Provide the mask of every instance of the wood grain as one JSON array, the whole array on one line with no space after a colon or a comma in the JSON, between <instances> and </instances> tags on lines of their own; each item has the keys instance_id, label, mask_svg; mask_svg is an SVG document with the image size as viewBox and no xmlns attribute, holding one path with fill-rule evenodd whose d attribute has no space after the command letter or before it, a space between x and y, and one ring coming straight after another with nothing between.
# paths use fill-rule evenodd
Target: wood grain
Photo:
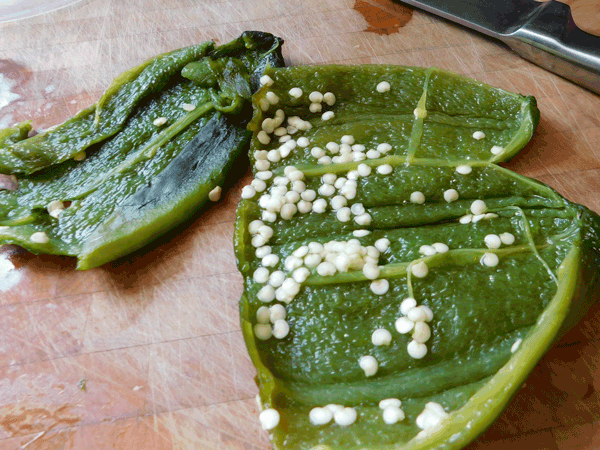
<instances>
[{"instance_id":1,"label":"wood grain","mask_svg":"<svg viewBox=\"0 0 600 450\"><path fill-rule=\"evenodd\" d=\"M32 255L14 246L0 248L0 449L134 449L267 450L269 441L258 425L254 373L242 342L236 306L243 285L233 257L232 236L235 208L247 176L232 187L221 202L207 208L153 244L121 260L87 272L76 272L73 259ZM52 13L0 25L0 71L19 98L0 110L2 127L32 117L35 130L46 129L95 101L116 74L158 53L210 39L225 43L247 29L265 30L286 38L285 53L287 64L368 63L438 66L506 89L537 96L543 118L532 142L508 167L549 184L568 198L600 211L600 98L519 58L499 44L437 18L385 0L205 0L200 2L169 0L88 0ZM594 307L577 327L544 357L503 415L469 450L516 448L563 450L572 449L591 450L600 447L600 307ZM600 34L598 2L591 0L570 0L576 20L585 29Z\"/></svg>"}]
</instances>

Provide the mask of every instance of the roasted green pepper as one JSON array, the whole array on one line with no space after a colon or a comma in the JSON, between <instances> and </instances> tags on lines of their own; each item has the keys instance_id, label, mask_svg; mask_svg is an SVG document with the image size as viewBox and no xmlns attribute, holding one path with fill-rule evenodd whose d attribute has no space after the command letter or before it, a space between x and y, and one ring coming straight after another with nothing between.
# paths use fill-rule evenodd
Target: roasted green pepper
<instances>
[{"instance_id":1,"label":"roasted green pepper","mask_svg":"<svg viewBox=\"0 0 600 450\"><path fill-rule=\"evenodd\" d=\"M204 202L215 187L220 185L240 150L246 146L250 138L246 125L253 115L249 97L259 88L259 80L265 67L282 65L281 40L267 33L246 32L234 41L219 47L209 42L158 56L118 77L98 102L52 130L27 138L28 123L0 132L0 167L4 173L18 173L18 190L0 190L0 242L17 244L33 252L77 256L79 269L88 269L112 260L142 246L186 218ZM215 66L214 83L209 86L197 83L189 76L195 63L209 63Z\"/></svg>"},{"instance_id":2,"label":"roasted green pepper","mask_svg":"<svg viewBox=\"0 0 600 450\"><path fill-rule=\"evenodd\" d=\"M516 154L530 140L540 116L534 98L510 93L437 69L378 66L322 66L266 70L268 84L255 95L254 136L250 154L256 180L244 190L236 224L235 249L245 288L240 304L242 332L257 373L264 428L269 430L274 450L461 449L493 422L551 343L587 310L599 281L600 218L590 210L567 201L549 187L496 165Z\"/></svg>"}]
</instances>

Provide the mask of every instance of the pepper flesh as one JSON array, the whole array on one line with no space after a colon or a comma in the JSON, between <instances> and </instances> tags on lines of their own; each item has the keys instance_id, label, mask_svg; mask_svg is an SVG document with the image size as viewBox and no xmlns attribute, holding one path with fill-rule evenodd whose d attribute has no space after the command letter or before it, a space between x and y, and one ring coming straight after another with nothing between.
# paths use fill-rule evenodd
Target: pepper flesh
<instances>
[{"instance_id":1,"label":"pepper flesh","mask_svg":"<svg viewBox=\"0 0 600 450\"><path fill-rule=\"evenodd\" d=\"M317 190L325 173L343 177L363 163L375 168L385 163L394 167L391 175L372 174L358 179L357 196L347 204L361 203L373 219L368 226L338 221L331 209L323 214L309 213L267 224L274 230L268 244L281 262L271 270L285 270L282 263L296 249L310 242L349 241L357 229L368 229L371 234L358 238L364 247L383 237L390 239L390 248L380 256L381 276L391 284L386 295L374 295L362 270L321 277L313 271L285 312L291 332L283 339L258 340L253 333L257 309L265 304L256 297L261 285L251 276L262 263L254 254L248 224L262 216L256 197L239 205L235 239L238 267L244 276L245 290L240 303L242 330L257 376L262 406L278 410L282 419L271 435L274 449L461 449L492 423L551 343L587 309L599 280L597 268L600 261L600 218L593 212L565 200L548 187L495 165L517 153L530 139L540 116L533 99L499 90L437 69L372 66L358 67L328 66L269 70L274 85L259 92L253 100L257 106L269 90L275 93L285 114L310 121L311 129L294 135L308 137L311 145L295 148L286 159L271 164L270 170L281 177L284 167L292 165L303 172L307 189ZM401 301L409 296L433 310L428 355L419 361L408 356L406 347L411 337L394 331ZM351 135L368 149L387 141L394 149L379 159L328 165L318 164L310 152L313 146L324 148L328 141L340 142L343 135ZM308 414L311 408L337 403L358 409L358 419L351 426L311 425ZM421 433L414 420L431 400L442 405L449 415L440 427ZM407 418L391 426L384 423L377 402L392 396L400 399ZM459 223L475 199L482 199L497 217L468 224ZM254 164L254 151L276 149L280 143L262 144L256 137L263 119L273 114L257 108L250 128L256 131L249 156ZM309 92L334 92L337 102L318 113L309 113ZM512 232L517 241L494 251L485 247L485 235ZM367 378L357 362L362 355L373 355L380 365L376 375ZM376 347L371 342L371 333L380 327L392 331L392 344ZM421 244L446 243L450 251L426 257L418 252ZM426 262L430 273L422 279L410 275L410 265L420 261ZM479 262L488 251L499 255L498 267L486 267ZM459 199L448 204L442 193L452 187L460 193ZM412 204L409 199L413 191L421 191L427 200L424 204ZM377 93L376 85L385 80L392 86L388 93ZM299 99L287 94L292 87L300 87L304 93ZM467 164L473 171L465 176L455 169ZM322 112L332 110L335 117L324 121ZM484 131L485 139L476 140L473 132ZM499 155L491 152L492 146L503 147Z\"/></svg>"},{"instance_id":2,"label":"pepper flesh","mask_svg":"<svg viewBox=\"0 0 600 450\"><path fill-rule=\"evenodd\" d=\"M26 139L29 124L25 124L0 134L0 168L25 173L19 177L19 189L15 191L0 191L0 242L17 244L33 252L78 256L78 269L89 269L120 257L144 245L186 218L206 201L209 192L223 181L234 160L249 141L249 133L245 128L252 115L249 97L258 87L258 79L267 65L282 65L281 48L282 40L266 33L246 32L233 42L219 47L209 42L158 56L116 78L102 98L94 105L49 132ZM230 74L239 84L239 92L235 92L225 78L208 89L180 75L190 62L225 60L223 75ZM58 200L67 206L57 218L49 214L48 205ZM37 232L45 232L49 242L33 242L30 237ZM243 61L232 68L226 63L233 59ZM166 118L165 125L155 125L154 120ZM86 154L83 161L76 157L83 150ZM191 110L184 108L188 104L196 106ZM222 101L232 103L227 105L215 103Z\"/></svg>"}]
</instances>

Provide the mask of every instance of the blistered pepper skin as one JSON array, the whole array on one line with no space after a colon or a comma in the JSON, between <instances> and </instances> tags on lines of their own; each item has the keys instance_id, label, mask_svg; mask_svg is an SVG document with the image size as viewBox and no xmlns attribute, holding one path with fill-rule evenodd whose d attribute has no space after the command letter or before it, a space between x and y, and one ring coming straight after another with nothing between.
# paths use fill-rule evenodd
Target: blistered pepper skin
<instances>
[{"instance_id":1,"label":"blistered pepper skin","mask_svg":"<svg viewBox=\"0 0 600 450\"><path fill-rule=\"evenodd\" d=\"M18 244L32 252L74 256L78 258L78 269L89 269L113 260L143 246L191 215L207 200L209 192L221 184L236 158L248 144L249 136L246 126L252 114L249 100L258 71L263 70L267 60L273 66L282 65L281 48L282 40L267 33L246 32L231 43L218 47L210 42L160 55L118 77L98 102L52 130L30 138L26 137L30 125L26 123L0 134L0 168L7 172L18 172L19 188L15 191L0 191L0 243ZM223 68L214 86L206 87L184 77L180 74L187 64L203 60L220 61ZM59 211L50 211L59 202Z\"/></svg>"},{"instance_id":2,"label":"blistered pepper skin","mask_svg":"<svg viewBox=\"0 0 600 450\"><path fill-rule=\"evenodd\" d=\"M296 145L287 156L269 165L273 174L265 191L240 202L234 240L239 269L244 277L244 293L240 302L242 332L251 358L256 368L262 406L279 411L280 423L269 432L274 450L461 449L495 420L549 346L579 319L596 297L599 284L600 242L600 217L588 209L565 200L551 188L498 166L520 151L531 138L540 118L535 99L497 89L441 70L391 66L321 66L266 70L274 83L255 94L255 116L248 127L255 132L250 153L251 164L257 164L257 151L279 149L280 141L259 139L265 121L280 107L287 117L297 116L311 124L291 136L297 142L306 137L307 146ZM387 281L390 288L379 291L361 269L320 276L314 266L294 297L270 302L257 294L267 283L254 272L265 265L257 254L249 224L260 219L273 231L264 243L279 260L267 270L293 276L284 263L301 247L313 243L358 241L362 247L374 246L380 238L390 240L378 256L379 278ZM293 171L289 165L302 172L305 189L314 191L328 203L325 212L298 213L284 220L267 221L260 195L272 195L273 180ZM403 315L399 306L408 296L433 311L426 355L419 360L406 351L413 332L399 333L394 322ZM326 178L347 180L362 163L368 166L356 180L356 194L347 199L347 207L361 204L370 219L360 224L353 215L341 219L333 209L331 188L318 193ZM320 160L317 156L332 142L341 147L342 137L369 150L387 142L392 149L372 158L341 162ZM285 307L289 333L280 339L256 333L258 309L278 303ZM342 427L333 421L315 426L309 419L310 410L332 404L355 408L359 416L353 424ZM421 430L416 420L430 401L439 404L449 415L438 427ZM400 399L406 418L391 425L384 422L378 401L388 398ZM321 111L310 112L312 92L335 94L335 104L321 103ZM390 345L373 345L372 332L383 328L392 334ZM378 362L376 374L367 374L358 362L367 354ZM515 242L487 245L504 233L511 233ZM264 109L268 91L278 98L277 105ZM424 254L421 247L435 244L442 250ZM339 156L338 148L332 144L328 157ZM292 88L302 89L300 97L289 93ZM452 188L458 193L447 198L443 194ZM486 206L482 214L472 211L480 208L479 200ZM426 270L411 270L423 262ZM376 87L385 80L390 89Z\"/></svg>"}]
</instances>

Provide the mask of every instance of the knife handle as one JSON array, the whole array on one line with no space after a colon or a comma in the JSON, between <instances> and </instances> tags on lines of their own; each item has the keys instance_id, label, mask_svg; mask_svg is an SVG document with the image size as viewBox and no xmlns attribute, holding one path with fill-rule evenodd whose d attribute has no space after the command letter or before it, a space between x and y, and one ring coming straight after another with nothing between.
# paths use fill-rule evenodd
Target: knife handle
<instances>
[{"instance_id":1,"label":"knife handle","mask_svg":"<svg viewBox=\"0 0 600 450\"><path fill-rule=\"evenodd\" d=\"M522 26L509 33L502 35L501 39L522 57L538 65L578 84L600 95L600 37L589 34L579 29L575 23L568 5L553 0L541 5Z\"/></svg>"}]
</instances>

